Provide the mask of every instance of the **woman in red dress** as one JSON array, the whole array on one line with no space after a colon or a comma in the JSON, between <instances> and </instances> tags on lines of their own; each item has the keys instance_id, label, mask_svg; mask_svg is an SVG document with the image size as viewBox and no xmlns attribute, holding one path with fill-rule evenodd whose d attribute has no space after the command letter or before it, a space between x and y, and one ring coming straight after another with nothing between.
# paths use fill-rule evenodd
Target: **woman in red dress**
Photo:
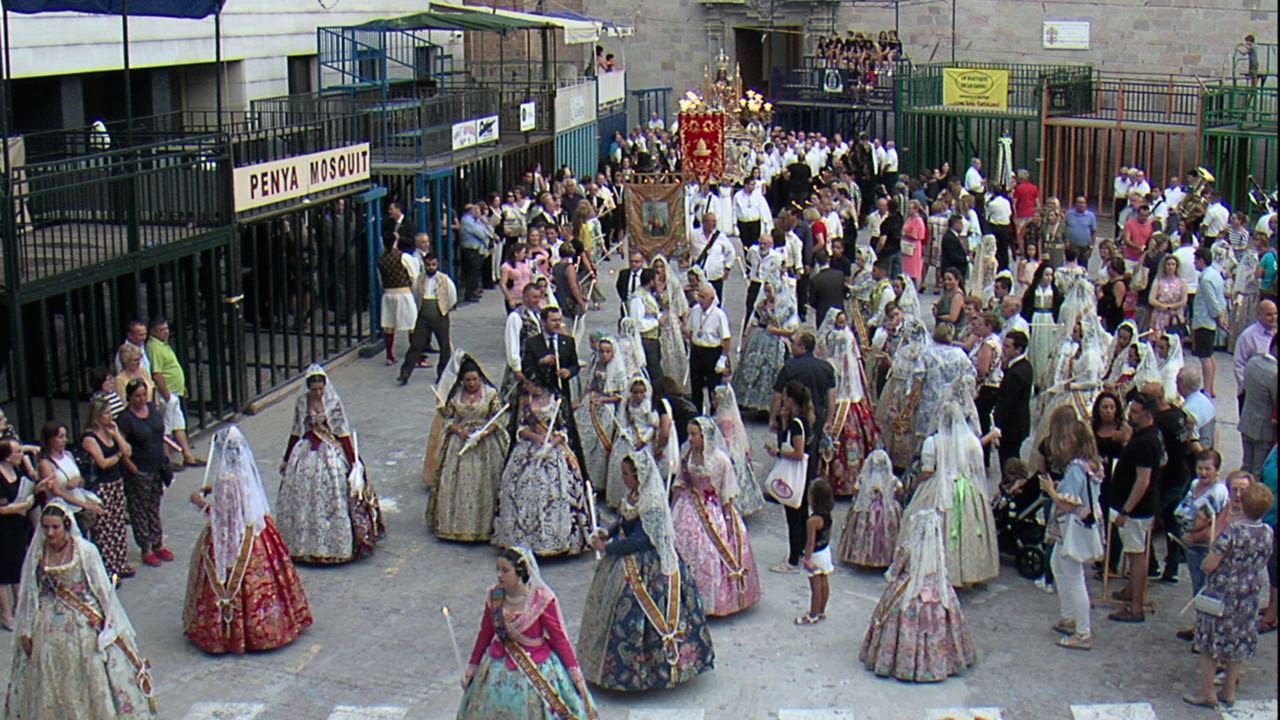
<instances>
[{"instance_id":1,"label":"woman in red dress","mask_svg":"<svg viewBox=\"0 0 1280 720\"><path fill-rule=\"evenodd\" d=\"M270 650L289 644L313 621L304 590L287 548L270 516L270 509L253 453L238 426L232 425L218 431L213 440L203 488L190 497L208 516L208 523L197 540L193 553L183 617L185 634L204 651L215 654Z\"/></svg>"}]
</instances>

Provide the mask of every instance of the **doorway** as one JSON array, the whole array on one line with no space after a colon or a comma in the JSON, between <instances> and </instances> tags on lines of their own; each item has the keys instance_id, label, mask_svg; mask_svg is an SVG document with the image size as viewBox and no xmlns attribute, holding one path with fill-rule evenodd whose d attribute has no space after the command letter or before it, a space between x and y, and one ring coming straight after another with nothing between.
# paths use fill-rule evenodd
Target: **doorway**
<instances>
[{"instance_id":1,"label":"doorway","mask_svg":"<svg viewBox=\"0 0 1280 720\"><path fill-rule=\"evenodd\" d=\"M769 79L765 72L765 33L757 29L747 28L735 28L735 53L744 88L757 89L762 92L766 92Z\"/></svg>"}]
</instances>

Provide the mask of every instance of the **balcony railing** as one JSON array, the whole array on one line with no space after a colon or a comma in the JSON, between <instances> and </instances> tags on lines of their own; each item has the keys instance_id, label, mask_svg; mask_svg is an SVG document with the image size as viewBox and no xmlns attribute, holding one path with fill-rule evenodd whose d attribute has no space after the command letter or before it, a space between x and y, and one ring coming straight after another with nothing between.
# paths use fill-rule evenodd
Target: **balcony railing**
<instances>
[{"instance_id":1,"label":"balcony railing","mask_svg":"<svg viewBox=\"0 0 1280 720\"><path fill-rule=\"evenodd\" d=\"M1276 88L1252 88L1241 86L1225 86L1212 89L1205 93L1203 101L1203 125L1205 129L1233 127L1241 130L1276 133L1280 114Z\"/></svg>"},{"instance_id":2,"label":"balcony railing","mask_svg":"<svg viewBox=\"0 0 1280 720\"><path fill-rule=\"evenodd\" d=\"M16 236L0 257L3 264L16 263L18 282L28 283L97 265L131 253L174 243L212 229L231 226L232 218L228 196L230 164L229 145L224 135L193 135L103 152L28 163L11 169L11 205L14 209Z\"/></svg>"}]
</instances>

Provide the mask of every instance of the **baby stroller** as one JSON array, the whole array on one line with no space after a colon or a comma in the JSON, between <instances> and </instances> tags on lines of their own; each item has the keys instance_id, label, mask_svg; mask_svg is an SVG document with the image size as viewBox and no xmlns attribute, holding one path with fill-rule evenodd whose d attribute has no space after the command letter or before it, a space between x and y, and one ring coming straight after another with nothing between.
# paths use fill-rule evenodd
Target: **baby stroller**
<instances>
[{"instance_id":1,"label":"baby stroller","mask_svg":"<svg viewBox=\"0 0 1280 720\"><path fill-rule=\"evenodd\" d=\"M1002 484L999 493L993 503L993 508L999 552L1014 558L1016 568L1022 577L1033 580L1043 576L1047 566L1047 559L1044 545L1046 530L1044 517L1047 500L1033 479L1014 491L1011 486Z\"/></svg>"}]
</instances>

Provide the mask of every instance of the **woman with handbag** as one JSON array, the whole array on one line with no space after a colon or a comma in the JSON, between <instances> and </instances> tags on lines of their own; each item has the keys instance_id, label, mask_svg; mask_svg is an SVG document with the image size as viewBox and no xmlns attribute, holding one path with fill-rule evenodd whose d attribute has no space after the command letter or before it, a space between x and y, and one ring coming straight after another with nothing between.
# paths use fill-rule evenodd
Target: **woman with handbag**
<instances>
[{"instance_id":1,"label":"woman with handbag","mask_svg":"<svg viewBox=\"0 0 1280 720\"><path fill-rule=\"evenodd\" d=\"M806 545L808 511L807 504L808 482L811 478L810 469L816 470L816 463L808 463L809 446L815 415L809 390L798 381L790 381L782 388L781 419L778 425L777 443L766 442L766 451L778 460L767 478L767 489L784 507L788 530L789 551L785 561L770 568L771 572L788 573L800 572L800 560Z\"/></svg>"},{"instance_id":2,"label":"woman with handbag","mask_svg":"<svg viewBox=\"0 0 1280 720\"><path fill-rule=\"evenodd\" d=\"M1070 424L1065 433L1055 433L1047 438L1050 464L1066 468L1062 480L1055 484L1045 473L1040 475L1041 488L1051 500L1053 518L1048 527L1048 533L1056 539L1051 560L1060 603L1060 618L1053 629L1065 636L1058 640L1059 647L1081 650L1092 650L1090 602L1086 579L1086 566L1104 555L1098 520L1102 517L1098 498L1102 476L1102 465L1092 430L1086 423L1077 420Z\"/></svg>"},{"instance_id":3,"label":"woman with handbag","mask_svg":"<svg viewBox=\"0 0 1280 720\"><path fill-rule=\"evenodd\" d=\"M1245 518L1228 526L1214 541L1211 552L1202 565L1206 578L1204 588L1195 598L1197 617L1195 644L1200 650L1199 666L1201 685L1200 694L1183 696L1186 703L1214 708L1220 702L1229 707L1235 703L1244 660L1255 653L1258 636L1256 621L1260 598L1265 590L1266 565L1273 548L1273 530L1260 520L1274 504L1274 494L1264 485L1257 482L1244 491L1242 504ZM1226 665L1226 677L1220 692L1214 693L1214 678L1218 665Z\"/></svg>"},{"instance_id":4,"label":"woman with handbag","mask_svg":"<svg viewBox=\"0 0 1280 720\"><path fill-rule=\"evenodd\" d=\"M1150 328L1157 336L1168 330L1183 328L1185 321L1184 314L1188 304L1188 290L1186 284L1179 275L1180 262L1177 256L1170 254L1163 259L1161 273L1154 284L1150 296L1150 303L1152 310L1150 320Z\"/></svg>"}]
</instances>

